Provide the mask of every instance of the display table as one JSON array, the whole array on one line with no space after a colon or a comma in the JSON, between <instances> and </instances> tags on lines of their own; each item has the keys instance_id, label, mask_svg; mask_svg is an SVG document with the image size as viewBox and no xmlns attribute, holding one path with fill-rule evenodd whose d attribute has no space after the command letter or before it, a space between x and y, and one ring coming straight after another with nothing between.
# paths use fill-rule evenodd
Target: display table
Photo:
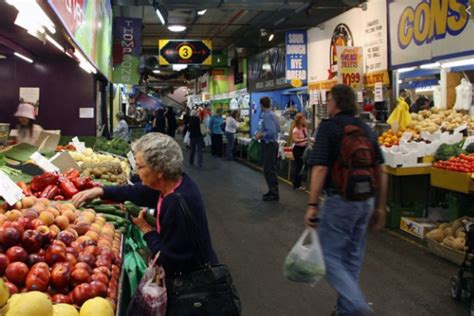
<instances>
[{"instance_id":1,"label":"display table","mask_svg":"<svg viewBox=\"0 0 474 316\"><path fill-rule=\"evenodd\" d=\"M457 192L466 193L474 193L474 183L473 174L467 173L456 172L437 168L430 168L431 180L431 185L437 187Z\"/></svg>"},{"instance_id":2,"label":"display table","mask_svg":"<svg viewBox=\"0 0 474 316\"><path fill-rule=\"evenodd\" d=\"M407 176L422 175L426 175L430 174L431 167L430 163L429 165L427 164L426 166L414 167L409 167L393 168L389 166L384 166L385 169L388 174L396 176Z\"/></svg>"}]
</instances>

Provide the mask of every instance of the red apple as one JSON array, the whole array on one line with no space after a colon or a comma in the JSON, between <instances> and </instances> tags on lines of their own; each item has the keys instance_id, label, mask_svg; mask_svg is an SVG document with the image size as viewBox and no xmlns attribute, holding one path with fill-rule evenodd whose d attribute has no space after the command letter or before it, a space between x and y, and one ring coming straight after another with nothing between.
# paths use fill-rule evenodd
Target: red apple
<instances>
[{"instance_id":1,"label":"red apple","mask_svg":"<svg viewBox=\"0 0 474 316\"><path fill-rule=\"evenodd\" d=\"M57 240L53 240L52 244L55 245L56 245L60 246L64 248L65 251L67 247L66 245L63 241Z\"/></svg>"},{"instance_id":2,"label":"red apple","mask_svg":"<svg viewBox=\"0 0 474 316\"><path fill-rule=\"evenodd\" d=\"M23 233L25 229L24 225L23 224L20 220L19 220L12 222L12 227L16 228L18 231L20 235L20 237Z\"/></svg>"},{"instance_id":3,"label":"red apple","mask_svg":"<svg viewBox=\"0 0 474 316\"><path fill-rule=\"evenodd\" d=\"M14 293L15 294L19 293L18 287L12 283L7 281L5 281L5 285L6 285L9 291L11 297Z\"/></svg>"},{"instance_id":4,"label":"red apple","mask_svg":"<svg viewBox=\"0 0 474 316\"><path fill-rule=\"evenodd\" d=\"M83 251L83 252L87 252L93 254L95 256L97 256L99 253L99 248L96 246L92 245L90 246L86 246Z\"/></svg>"},{"instance_id":5,"label":"red apple","mask_svg":"<svg viewBox=\"0 0 474 316\"><path fill-rule=\"evenodd\" d=\"M17 246L13 246L7 250L6 254L10 262L27 262L28 257L28 253L21 247Z\"/></svg>"},{"instance_id":6,"label":"red apple","mask_svg":"<svg viewBox=\"0 0 474 316\"><path fill-rule=\"evenodd\" d=\"M106 285L108 285L109 281L108 276L105 274L101 272L94 272L94 273L91 277L92 280L95 281L99 281L105 284Z\"/></svg>"},{"instance_id":7,"label":"red apple","mask_svg":"<svg viewBox=\"0 0 474 316\"><path fill-rule=\"evenodd\" d=\"M79 262L83 262L87 263L90 267L94 266L96 259L94 255L90 253L86 252L83 252L79 254L77 259L78 259Z\"/></svg>"},{"instance_id":8,"label":"red apple","mask_svg":"<svg viewBox=\"0 0 474 316\"><path fill-rule=\"evenodd\" d=\"M29 230L31 229L24 231L23 236L21 242L23 247L30 253L32 253L36 252L41 248L42 244L42 238L40 234L37 230Z\"/></svg>"},{"instance_id":9,"label":"red apple","mask_svg":"<svg viewBox=\"0 0 474 316\"><path fill-rule=\"evenodd\" d=\"M104 266L109 267L113 266L112 265L112 261L109 257L101 255L99 256L98 256L96 261L95 263L96 267Z\"/></svg>"},{"instance_id":10,"label":"red apple","mask_svg":"<svg viewBox=\"0 0 474 316\"><path fill-rule=\"evenodd\" d=\"M0 276L3 276L7 267L10 263L10 261L8 257L4 254L0 254Z\"/></svg>"},{"instance_id":11,"label":"red apple","mask_svg":"<svg viewBox=\"0 0 474 316\"><path fill-rule=\"evenodd\" d=\"M70 253L67 253L66 256L67 262L69 262L73 267L76 263L77 265L77 260L76 256Z\"/></svg>"},{"instance_id":12,"label":"red apple","mask_svg":"<svg viewBox=\"0 0 474 316\"><path fill-rule=\"evenodd\" d=\"M27 265L22 262L15 262L10 264L9 264L6 270L5 275L9 281L18 286L22 286L24 284L29 272Z\"/></svg>"},{"instance_id":13,"label":"red apple","mask_svg":"<svg viewBox=\"0 0 474 316\"><path fill-rule=\"evenodd\" d=\"M8 248L16 245L19 244L20 238L20 234L18 230L16 228L12 227L5 227L0 237L0 239L3 245Z\"/></svg>"},{"instance_id":14,"label":"red apple","mask_svg":"<svg viewBox=\"0 0 474 316\"><path fill-rule=\"evenodd\" d=\"M74 235L71 233L67 231L62 231L58 234L57 239L63 242L66 246L69 246L75 239Z\"/></svg>"},{"instance_id":15,"label":"red apple","mask_svg":"<svg viewBox=\"0 0 474 316\"><path fill-rule=\"evenodd\" d=\"M52 245L46 250L45 261L52 267L55 263L62 262L66 261L66 251L64 247L57 245Z\"/></svg>"},{"instance_id":16,"label":"red apple","mask_svg":"<svg viewBox=\"0 0 474 316\"><path fill-rule=\"evenodd\" d=\"M108 277L112 276L111 275L111 272L109 268L104 266L100 267L98 267L93 270L94 274L95 273L99 272L104 274Z\"/></svg>"},{"instance_id":17,"label":"red apple","mask_svg":"<svg viewBox=\"0 0 474 316\"><path fill-rule=\"evenodd\" d=\"M44 226L43 220L42 222L41 220L37 218L32 220L27 228L28 229L36 229L40 227L40 226Z\"/></svg>"},{"instance_id":18,"label":"red apple","mask_svg":"<svg viewBox=\"0 0 474 316\"><path fill-rule=\"evenodd\" d=\"M28 291L36 291L45 292L48 288L49 281L51 276L50 274L48 264L41 262L34 265L31 269L26 279L25 285Z\"/></svg>"},{"instance_id":19,"label":"red apple","mask_svg":"<svg viewBox=\"0 0 474 316\"><path fill-rule=\"evenodd\" d=\"M72 293L73 301L76 305L81 306L84 302L93 297L92 294L93 296L92 290L90 284L86 283L79 285L75 287Z\"/></svg>"},{"instance_id":20,"label":"red apple","mask_svg":"<svg viewBox=\"0 0 474 316\"><path fill-rule=\"evenodd\" d=\"M42 225L41 225L36 228L36 230L40 233L42 240L42 244L45 246L50 244L52 239L52 235L50 230L48 226Z\"/></svg>"},{"instance_id":21,"label":"red apple","mask_svg":"<svg viewBox=\"0 0 474 316\"><path fill-rule=\"evenodd\" d=\"M92 270L91 266L84 262L78 262L74 267L74 269L84 269L89 273L93 272L92 271Z\"/></svg>"},{"instance_id":22,"label":"red apple","mask_svg":"<svg viewBox=\"0 0 474 316\"><path fill-rule=\"evenodd\" d=\"M72 300L71 300L70 296L62 294L57 294L52 297L52 302L55 304L62 304L60 303L68 304L72 304Z\"/></svg>"},{"instance_id":23,"label":"red apple","mask_svg":"<svg viewBox=\"0 0 474 316\"><path fill-rule=\"evenodd\" d=\"M66 250L66 252L75 256L77 256L78 253L75 248L71 247L67 247Z\"/></svg>"},{"instance_id":24,"label":"red apple","mask_svg":"<svg viewBox=\"0 0 474 316\"><path fill-rule=\"evenodd\" d=\"M97 281L91 281L90 284L93 295L92 297L98 297L96 296L105 297L107 296L107 287L103 282Z\"/></svg>"},{"instance_id":25,"label":"red apple","mask_svg":"<svg viewBox=\"0 0 474 316\"><path fill-rule=\"evenodd\" d=\"M51 281L55 288L59 290L67 288L72 278L72 271L71 266L63 263L56 263L53 268L51 272Z\"/></svg>"},{"instance_id":26,"label":"red apple","mask_svg":"<svg viewBox=\"0 0 474 316\"><path fill-rule=\"evenodd\" d=\"M74 269L71 274L72 278L73 284L78 285L78 284L87 283L91 281L91 277L88 271L84 269Z\"/></svg>"},{"instance_id":27,"label":"red apple","mask_svg":"<svg viewBox=\"0 0 474 316\"><path fill-rule=\"evenodd\" d=\"M44 256L42 256L37 253L33 254L30 254L28 257L28 258L27 262L30 267L40 262L44 262Z\"/></svg>"}]
</instances>

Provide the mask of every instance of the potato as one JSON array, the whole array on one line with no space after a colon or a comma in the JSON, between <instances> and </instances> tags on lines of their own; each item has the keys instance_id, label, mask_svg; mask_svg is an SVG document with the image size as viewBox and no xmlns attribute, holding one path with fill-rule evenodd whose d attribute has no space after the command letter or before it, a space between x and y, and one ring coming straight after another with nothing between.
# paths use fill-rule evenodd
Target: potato
<instances>
[{"instance_id":1,"label":"potato","mask_svg":"<svg viewBox=\"0 0 474 316\"><path fill-rule=\"evenodd\" d=\"M453 237L455 232L456 231L452 228L454 227L449 227L445 229L444 228L444 232L445 236L449 237Z\"/></svg>"},{"instance_id":2,"label":"potato","mask_svg":"<svg viewBox=\"0 0 474 316\"><path fill-rule=\"evenodd\" d=\"M450 227L450 224L448 223L443 223L441 224L440 224L438 228L445 230L443 229Z\"/></svg>"}]
</instances>

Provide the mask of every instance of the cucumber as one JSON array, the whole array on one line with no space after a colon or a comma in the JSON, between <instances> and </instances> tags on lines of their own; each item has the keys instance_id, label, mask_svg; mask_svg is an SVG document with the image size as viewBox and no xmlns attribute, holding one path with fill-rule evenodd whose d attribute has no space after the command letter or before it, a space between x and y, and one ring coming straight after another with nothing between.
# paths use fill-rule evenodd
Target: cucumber
<instances>
[{"instance_id":1,"label":"cucumber","mask_svg":"<svg viewBox=\"0 0 474 316\"><path fill-rule=\"evenodd\" d=\"M156 225L156 217L154 216L150 213L150 209L147 209L145 217L145 221L146 220L148 224L152 225L152 227L155 227Z\"/></svg>"},{"instance_id":2,"label":"cucumber","mask_svg":"<svg viewBox=\"0 0 474 316\"><path fill-rule=\"evenodd\" d=\"M97 212L102 213L113 214L116 212L117 208L116 206L112 205L93 205L92 208Z\"/></svg>"},{"instance_id":3,"label":"cucumber","mask_svg":"<svg viewBox=\"0 0 474 316\"><path fill-rule=\"evenodd\" d=\"M112 214L102 213L98 213L105 217L106 221L110 222L114 222L118 224L124 224L128 221L127 220L119 216L117 216Z\"/></svg>"},{"instance_id":4,"label":"cucumber","mask_svg":"<svg viewBox=\"0 0 474 316\"><path fill-rule=\"evenodd\" d=\"M136 217L138 216L141 210L141 208L133 203L129 201L126 201L124 204L126 210L131 216Z\"/></svg>"}]
</instances>

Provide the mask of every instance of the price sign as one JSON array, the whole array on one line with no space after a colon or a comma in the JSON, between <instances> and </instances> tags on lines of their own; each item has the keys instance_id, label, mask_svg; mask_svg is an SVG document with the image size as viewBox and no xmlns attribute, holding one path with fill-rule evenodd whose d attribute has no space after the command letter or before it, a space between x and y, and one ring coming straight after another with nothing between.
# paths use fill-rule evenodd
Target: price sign
<instances>
[{"instance_id":1,"label":"price sign","mask_svg":"<svg viewBox=\"0 0 474 316\"><path fill-rule=\"evenodd\" d=\"M22 199L24 196L22 189L15 184L3 171L0 171L0 196L2 196L9 205L13 205Z\"/></svg>"},{"instance_id":2,"label":"price sign","mask_svg":"<svg viewBox=\"0 0 474 316\"><path fill-rule=\"evenodd\" d=\"M464 151L471 143L474 143L474 136L471 136L467 137L464 143L463 147Z\"/></svg>"},{"instance_id":3,"label":"price sign","mask_svg":"<svg viewBox=\"0 0 474 316\"><path fill-rule=\"evenodd\" d=\"M130 151L127 153L127 157L131 166L134 171L136 171L136 161L134 155L132 151Z\"/></svg>"},{"instance_id":4,"label":"price sign","mask_svg":"<svg viewBox=\"0 0 474 316\"><path fill-rule=\"evenodd\" d=\"M38 166L46 172L58 172L60 171L59 168L52 164L52 163L39 153L38 152L34 152L30 157Z\"/></svg>"},{"instance_id":5,"label":"price sign","mask_svg":"<svg viewBox=\"0 0 474 316\"><path fill-rule=\"evenodd\" d=\"M405 132L402 134L401 141L407 142L412 138L413 134L410 132Z\"/></svg>"},{"instance_id":6,"label":"price sign","mask_svg":"<svg viewBox=\"0 0 474 316\"><path fill-rule=\"evenodd\" d=\"M338 82L346 85L350 86L355 89L363 89L363 72L364 68L363 61L363 51L362 47L337 46L338 76Z\"/></svg>"},{"instance_id":7,"label":"price sign","mask_svg":"<svg viewBox=\"0 0 474 316\"><path fill-rule=\"evenodd\" d=\"M460 133L466 129L467 129L467 124L465 123L461 125L454 130L454 133Z\"/></svg>"},{"instance_id":8,"label":"price sign","mask_svg":"<svg viewBox=\"0 0 474 316\"><path fill-rule=\"evenodd\" d=\"M81 153L86 149L85 144L84 142L80 142L80 141L77 136L72 139L72 143L76 149L77 152Z\"/></svg>"},{"instance_id":9,"label":"price sign","mask_svg":"<svg viewBox=\"0 0 474 316\"><path fill-rule=\"evenodd\" d=\"M376 84L375 82L374 93L374 102L382 102L383 100L383 83L381 82L377 82Z\"/></svg>"}]
</instances>

